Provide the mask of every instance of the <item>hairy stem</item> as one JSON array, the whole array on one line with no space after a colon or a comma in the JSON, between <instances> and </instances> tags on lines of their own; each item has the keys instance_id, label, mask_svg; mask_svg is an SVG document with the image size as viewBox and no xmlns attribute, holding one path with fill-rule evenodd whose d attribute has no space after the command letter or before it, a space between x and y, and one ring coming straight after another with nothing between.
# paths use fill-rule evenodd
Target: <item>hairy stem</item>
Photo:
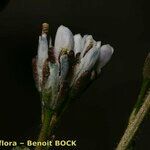
<instances>
[{"instance_id":1,"label":"hairy stem","mask_svg":"<svg viewBox=\"0 0 150 150\"><path fill-rule=\"evenodd\" d=\"M129 119L129 123L133 121L142 104L143 103L146 92L149 87L149 84L150 80L148 79L143 79L143 81L141 89L139 94L138 99L134 107Z\"/></svg>"},{"instance_id":2,"label":"hairy stem","mask_svg":"<svg viewBox=\"0 0 150 150\"><path fill-rule=\"evenodd\" d=\"M139 110L133 121L129 123L127 128L124 134L117 147L116 150L127 150L133 139L143 120L145 116L146 116L150 109L150 92L147 97L146 97L144 102L140 109Z\"/></svg>"},{"instance_id":3,"label":"hairy stem","mask_svg":"<svg viewBox=\"0 0 150 150\"><path fill-rule=\"evenodd\" d=\"M50 124L53 113L51 110L44 108L42 114L43 112L43 117L42 126L40 131L39 136L37 141L39 142L43 142L43 141L47 140L48 137L51 130L51 128ZM42 150L47 149L41 146L38 146L34 149L37 150Z\"/></svg>"}]
</instances>

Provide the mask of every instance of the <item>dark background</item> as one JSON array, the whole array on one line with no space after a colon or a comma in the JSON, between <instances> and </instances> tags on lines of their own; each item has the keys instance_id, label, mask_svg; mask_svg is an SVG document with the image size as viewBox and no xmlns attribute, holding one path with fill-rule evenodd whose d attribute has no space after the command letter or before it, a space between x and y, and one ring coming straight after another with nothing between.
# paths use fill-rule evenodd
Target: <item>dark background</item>
<instances>
[{"instance_id":1,"label":"dark background","mask_svg":"<svg viewBox=\"0 0 150 150\"><path fill-rule=\"evenodd\" d=\"M146 56L150 48L150 12L148 0L97 0L16 0L4 1L0 0L0 5L0 90L0 139L20 140L35 139L40 123L40 101L39 96L34 84L32 73L31 60L36 54L37 47L41 24L47 21L50 25L50 31L53 38L54 38L57 27L62 24L69 27L73 33L90 34L97 40L101 40L103 44L109 43L114 47L115 52L110 62L103 70L100 78L90 86L83 96L74 103L63 116L62 121L57 131L56 136L61 139L77 139L78 146L78 150L113 150L121 137L126 127L129 115L137 97L142 79L142 67ZM148 119L143 125L139 133L139 137L136 143L136 150L146 150L150 149L149 141L150 137L150 123Z\"/></svg>"}]
</instances>

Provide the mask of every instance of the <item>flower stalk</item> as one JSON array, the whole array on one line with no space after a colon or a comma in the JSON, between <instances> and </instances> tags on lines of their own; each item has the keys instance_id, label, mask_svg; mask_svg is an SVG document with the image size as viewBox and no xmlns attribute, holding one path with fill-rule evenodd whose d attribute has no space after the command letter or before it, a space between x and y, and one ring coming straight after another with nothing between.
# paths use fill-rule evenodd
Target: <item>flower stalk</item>
<instances>
[{"instance_id":1,"label":"flower stalk","mask_svg":"<svg viewBox=\"0 0 150 150\"><path fill-rule=\"evenodd\" d=\"M129 122L132 122L135 118L135 117L143 103L145 99L144 98L148 89L150 84L150 80L148 79L143 79L142 85L139 96L138 97L136 104L135 104L129 119Z\"/></svg>"},{"instance_id":2,"label":"flower stalk","mask_svg":"<svg viewBox=\"0 0 150 150\"><path fill-rule=\"evenodd\" d=\"M126 129L124 134L119 143L116 149L117 150L128 150L129 146L133 140L137 131L139 128L145 117L148 113L150 109L150 92L147 97L146 97L144 102L140 109L139 110L133 121L129 123L127 129Z\"/></svg>"},{"instance_id":3,"label":"flower stalk","mask_svg":"<svg viewBox=\"0 0 150 150\"><path fill-rule=\"evenodd\" d=\"M117 150L128 150L134 139L137 131L140 127L141 123L143 122L145 117L146 117L150 110L150 94L149 90L150 86L150 53L149 53L145 61L145 63L143 69L143 81L139 95L137 101L129 118L128 126L127 127L124 134L119 143L116 149Z\"/></svg>"},{"instance_id":4,"label":"flower stalk","mask_svg":"<svg viewBox=\"0 0 150 150\"><path fill-rule=\"evenodd\" d=\"M38 140L36 141L41 142L43 142L50 138L49 135L50 131L51 133L52 127L53 126L50 126L53 114L53 112L51 110L44 108L43 113L43 120L41 130L39 134ZM40 146L38 146L34 149L37 150L43 150L44 148Z\"/></svg>"},{"instance_id":5,"label":"flower stalk","mask_svg":"<svg viewBox=\"0 0 150 150\"><path fill-rule=\"evenodd\" d=\"M144 101L144 96L145 98L146 93L148 90L150 86L150 53L149 53L145 61L145 63L143 69L143 80L141 88L136 104L135 104L132 112L129 119L129 123L131 120L131 123L134 119L136 115Z\"/></svg>"}]
</instances>

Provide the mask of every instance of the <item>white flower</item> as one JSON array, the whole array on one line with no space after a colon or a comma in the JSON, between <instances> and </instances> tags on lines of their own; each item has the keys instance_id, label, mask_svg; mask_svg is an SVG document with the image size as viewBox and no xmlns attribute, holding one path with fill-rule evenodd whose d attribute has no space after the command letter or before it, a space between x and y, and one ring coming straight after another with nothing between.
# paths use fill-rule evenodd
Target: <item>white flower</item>
<instances>
[{"instance_id":1,"label":"white flower","mask_svg":"<svg viewBox=\"0 0 150 150\"><path fill-rule=\"evenodd\" d=\"M82 50L82 36L80 34L76 34L75 36L74 34L74 50L75 56L78 52L79 54Z\"/></svg>"},{"instance_id":2,"label":"white flower","mask_svg":"<svg viewBox=\"0 0 150 150\"><path fill-rule=\"evenodd\" d=\"M100 45L94 45L85 55L82 59L81 57L81 61L79 67L77 68L77 72L79 72L78 77L79 78L81 74L85 72L86 71L91 71L93 67L96 63L98 59L100 51Z\"/></svg>"},{"instance_id":3,"label":"white flower","mask_svg":"<svg viewBox=\"0 0 150 150\"><path fill-rule=\"evenodd\" d=\"M86 39L88 35L84 35L82 39L81 46L82 46L82 50L83 50L86 42Z\"/></svg>"},{"instance_id":4,"label":"white flower","mask_svg":"<svg viewBox=\"0 0 150 150\"><path fill-rule=\"evenodd\" d=\"M107 45L103 45L100 50L100 59L101 67L103 67L110 59L114 51L113 47L111 47L108 43Z\"/></svg>"},{"instance_id":5,"label":"white flower","mask_svg":"<svg viewBox=\"0 0 150 150\"><path fill-rule=\"evenodd\" d=\"M54 45L56 57L58 57L61 51L62 50L64 49L68 51L69 52L71 50L73 50L74 44L74 40L72 32L66 27L62 25L58 28L55 39L55 43Z\"/></svg>"},{"instance_id":6,"label":"white flower","mask_svg":"<svg viewBox=\"0 0 150 150\"><path fill-rule=\"evenodd\" d=\"M103 45L100 49L100 51L99 58L97 64L97 73L99 74L101 72L101 68L105 66L110 59L114 51L113 46L112 48L109 44L105 44L107 45Z\"/></svg>"},{"instance_id":7,"label":"white flower","mask_svg":"<svg viewBox=\"0 0 150 150\"><path fill-rule=\"evenodd\" d=\"M41 35L43 36L39 36L39 43L38 48L37 63L37 70L38 74L39 86L39 90L41 90L41 86L43 77L42 70L43 72L43 67L45 62L48 57L48 47L47 36L44 32L44 34Z\"/></svg>"},{"instance_id":8,"label":"white flower","mask_svg":"<svg viewBox=\"0 0 150 150\"><path fill-rule=\"evenodd\" d=\"M48 57L48 47L47 36L44 32L44 34L41 35L43 36L39 36L39 40L38 51L38 62L40 66L42 64L43 66L43 64Z\"/></svg>"},{"instance_id":9,"label":"white flower","mask_svg":"<svg viewBox=\"0 0 150 150\"><path fill-rule=\"evenodd\" d=\"M94 80L95 76L99 75L102 67L109 61L112 55L114 50L109 44L101 46L101 41L97 41L97 42L93 39L92 35L84 35L83 37L79 34L73 35L71 31L65 26L61 25L58 29L56 35L54 43L54 48L52 44L52 39L50 38L48 47L47 34L48 30L44 28L42 34L39 38L39 44L36 64L33 68L37 68L37 73L35 69L35 73L36 80L38 78L37 84L39 91L47 90L49 94L51 98L49 104L51 109L55 109L60 102L57 101L61 98L67 94L69 88L76 87L80 88L80 84L84 77L88 80Z\"/></svg>"},{"instance_id":10,"label":"white flower","mask_svg":"<svg viewBox=\"0 0 150 150\"><path fill-rule=\"evenodd\" d=\"M81 58L84 57L84 56L86 53L87 52L93 47L95 41L94 40L92 36L93 35L89 35L85 36L85 39L83 39L83 43L82 41L83 45L82 48L83 48L81 52L81 57L80 55Z\"/></svg>"}]
</instances>

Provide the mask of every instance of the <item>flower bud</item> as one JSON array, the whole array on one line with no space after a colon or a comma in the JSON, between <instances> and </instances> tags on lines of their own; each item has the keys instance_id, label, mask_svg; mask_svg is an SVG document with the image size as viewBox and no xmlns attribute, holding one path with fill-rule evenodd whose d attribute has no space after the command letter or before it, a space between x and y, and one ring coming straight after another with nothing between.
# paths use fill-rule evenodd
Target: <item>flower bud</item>
<instances>
[{"instance_id":1,"label":"flower bud","mask_svg":"<svg viewBox=\"0 0 150 150\"><path fill-rule=\"evenodd\" d=\"M85 72L86 71L91 71L91 70L94 66L96 63L99 56L99 48L95 46L89 50L86 55L82 58L78 68L77 69L77 78L79 78L81 74Z\"/></svg>"},{"instance_id":2,"label":"flower bud","mask_svg":"<svg viewBox=\"0 0 150 150\"><path fill-rule=\"evenodd\" d=\"M82 36L80 34L76 34L75 36L74 34L74 51L75 55L78 53L80 53L82 49L82 43L81 45L82 40Z\"/></svg>"},{"instance_id":3,"label":"flower bud","mask_svg":"<svg viewBox=\"0 0 150 150\"><path fill-rule=\"evenodd\" d=\"M68 52L71 50L73 50L74 44L74 40L72 32L66 27L62 25L58 28L55 39L55 44L54 44L56 56L58 58L60 53L62 50L66 50Z\"/></svg>"},{"instance_id":4,"label":"flower bud","mask_svg":"<svg viewBox=\"0 0 150 150\"><path fill-rule=\"evenodd\" d=\"M39 43L38 47L37 62L37 70L38 78L39 86L39 90L41 90L41 86L43 81L43 67L45 63L46 59L47 61L48 55L48 47L47 36L44 32L44 34L41 35L43 36L39 36Z\"/></svg>"},{"instance_id":5,"label":"flower bud","mask_svg":"<svg viewBox=\"0 0 150 150\"><path fill-rule=\"evenodd\" d=\"M96 65L97 65L96 68L97 73L98 75L101 71L101 68L105 66L110 59L112 55L114 50L113 51L113 47L111 47L108 43L107 45L103 45L100 49L99 58Z\"/></svg>"},{"instance_id":6,"label":"flower bud","mask_svg":"<svg viewBox=\"0 0 150 150\"><path fill-rule=\"evenodd\" d=\"M85 40L85 44L83 49L81 53L81 57L80 55L81 58L85 56L88 51L92 48L94 44L94 40L92 36L90 35L88 35Z\"/></svg>"}]
</instances>

